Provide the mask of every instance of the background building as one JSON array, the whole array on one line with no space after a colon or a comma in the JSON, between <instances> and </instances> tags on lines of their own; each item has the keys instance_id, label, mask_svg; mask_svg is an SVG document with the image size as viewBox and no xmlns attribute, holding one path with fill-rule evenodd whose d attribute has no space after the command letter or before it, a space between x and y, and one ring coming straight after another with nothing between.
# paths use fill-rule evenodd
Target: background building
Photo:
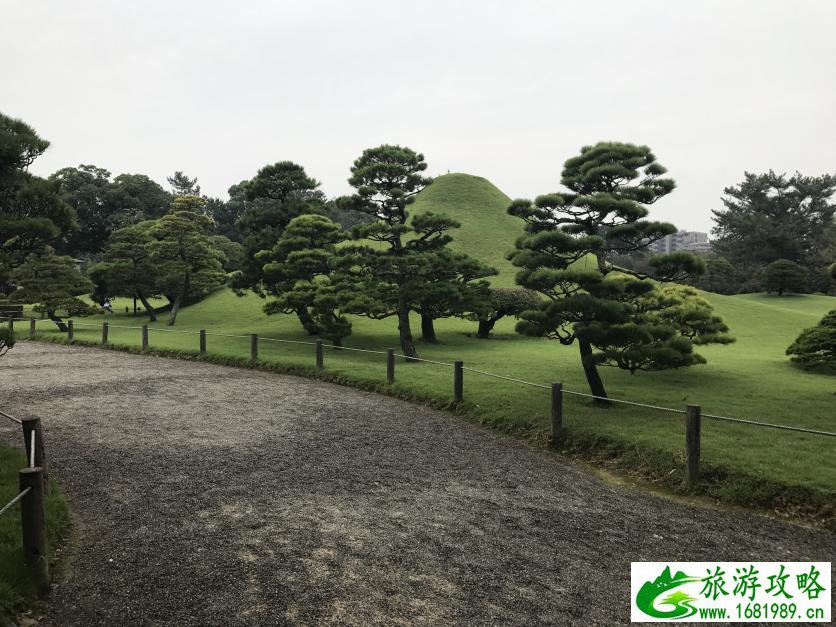
<instances>
[{"instance_id":1,"label":"background building","mask_svg":"<svg viewBox=\"0 0 836 627\"><path fill-rule=\"evenodd\" d=\"M711 250L711 244L708 239L708 234L704 232L682 230L674 234L665 236L664 238L655 242L650 245L650 250L657 253L663 254L682 250L686 251L701 252L707 252Z\"/></svg>"}]
</instances>

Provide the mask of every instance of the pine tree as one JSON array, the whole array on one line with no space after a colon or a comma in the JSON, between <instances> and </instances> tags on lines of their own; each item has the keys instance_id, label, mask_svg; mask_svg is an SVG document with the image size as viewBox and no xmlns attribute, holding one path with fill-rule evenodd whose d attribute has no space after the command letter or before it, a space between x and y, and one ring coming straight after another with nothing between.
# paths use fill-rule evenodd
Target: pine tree
<instances>
[{"instance_id":1,"label":"pine tree","mask_svg":"<svg viewBox=\"0 0 836 627\"><path fill-rule=\"evenodd\" d=\"M651 243L677 231L673 224L646 220L649 206L675 189L674 180L662 177L666 171L648 147L622 143L605 142L582 148L581 153L565 162L561 182L568 190L538 197L534 202L520 200L513 202L508 212L525 220L525 232L508 258L521 269L516 278L519 285L539 292L547 298L539 308L524 312L516 328L522 333L555 339L566 345L578 343L582 365L592 394L606 399L606 391L597 366L610 365L631 370L654 370L694 365L702 360L692 352L692 339L682 334L674 323L649 317L656 280L681 280L702 271L703 263L688 252L651 257L648 264L653 276L611 264L612 257L646 251Z\"/></svg>"},{"instance_id":2,"label":"pine tree","mask_svg":"<svg viewBox=\"0 0 836 627\"><path fill-rule=\"evenodd\" d=\"M339 292L343 310L376 319L397 316L401 349L407 358L417 357L410 322L410 312L425 311L427 321L438 315L453 315L462 309L459 302L472 296L468 291L480 288L470 283L495 272L465 255L456 255L444 249L452 238L449 233L460 224L446 215L427 212L410 217L408 209L419 192L433 181L422 173L428 168L423 156L408 148L395 145L384 145L364 151L352 166L349 182L357 190L355 195L339 201L342 208L365 213L372 218L371 222L355 225L351 231L353 239L369 242L345 247L338 261L342 270L353 274L350 287ZM431 309L434 295L438 300L437 309ZM435 331L427 326L428 335L433 336Z\"/></svg>"},{"instance_id":3,"label":"pine tree","mask_svg":"<svg viewBox=\"0 0 836 627\"><path fill-rule=\"evenodd\" d=\"M816 326L804 330L794 342L787 348L786 353L791 356L792 360L808 370L818 368L828 370L836 370L836 310L830 310Z\"/></svg>"}]
</instances>

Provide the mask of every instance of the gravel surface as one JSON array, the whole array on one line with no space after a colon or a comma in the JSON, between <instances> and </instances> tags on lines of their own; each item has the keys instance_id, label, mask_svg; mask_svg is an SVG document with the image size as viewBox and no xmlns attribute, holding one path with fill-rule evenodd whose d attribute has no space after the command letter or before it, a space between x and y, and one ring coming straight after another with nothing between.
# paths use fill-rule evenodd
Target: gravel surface
<instances>
[{"instance_id":1,"label":"gravel surface","mask_svg":"<svg viewBox=\"0 0 836 627\"><path fill-rule=\"evenodd\" d=\"M633 489L607 484L576 463L425 407L335 385L290 376L93 349L22 342L4 357L0 369L0 393L4 409L17 416L38 415L44 419L49 467L68 496L77 522L77 538L67 575L54 586L43 625L257 625L341 623L348 624L544 624L611 625L629 622L629 562L644 560L832 560L834 536L742 512L726 512L681 504ZM18 445L19 432L8 421L0 422L0 439Z\"/></svg>"}]
</instances>

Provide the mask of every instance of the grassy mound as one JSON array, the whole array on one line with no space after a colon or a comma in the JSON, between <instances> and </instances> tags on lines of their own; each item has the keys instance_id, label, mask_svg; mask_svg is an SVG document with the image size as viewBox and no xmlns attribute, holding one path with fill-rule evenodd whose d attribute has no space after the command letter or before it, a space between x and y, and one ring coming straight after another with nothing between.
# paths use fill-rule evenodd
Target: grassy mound
<instances>
[{"instance_id":1,"label":"grassy mound","mask_svg":"<svg viewBox=\"0 0 836 627\"><path fill-rule=\"evenodd\" d=\"M459 173L453 173L437 177L432 184L420 193L411 209L412 214L427 211L446 214L461 222L461 228L451 233L454 238L452 248L463 251L492 266L499 271L499 275L491 279L491 283L498 287L513 287L516 268L505 257L506 253L514 248L514 242L523 232L523 222L505 213L512 200L485 178Z\"/></svg>"}]
</instances>

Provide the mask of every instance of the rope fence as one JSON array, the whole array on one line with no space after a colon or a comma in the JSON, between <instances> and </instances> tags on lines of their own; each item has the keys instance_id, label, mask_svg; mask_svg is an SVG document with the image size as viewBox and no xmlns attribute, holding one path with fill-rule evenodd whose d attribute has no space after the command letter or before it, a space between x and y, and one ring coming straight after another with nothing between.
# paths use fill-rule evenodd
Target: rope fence
<instances>
[{"instance_id":1,"label":"rope fence","mask_svg":"<svg viewBox=\"0 0 836 627\"><path fill-rule=\"evenodd\" d=\"M321 367L322 358L321 351L326 348L337 351L346 351L398 357L413 362L425 363L457 369L459 362L449 362L409 356L396 352L326 344L321 341L308 341L261 337L255 334L243 335L208 332L204 330L197 332L155 327L151 329L148 325L136 326L111 324L105 321L102 325L103 331L103 341L106 342L107 333L106 329L110 328L142 331L143 351L148 349L148 330L156 332L176 333L201 336L201 353L205 353L205 337L214 337L237 339L249 339L251 343L251 358L256 361L259 341L309 346L317 347L317 366ZM712 414L700 414L705 418L720 421L829 437L836 437L836 433L828 431L774 423L758 420ZM588 398L606 403L615 403L655 410L681 415L685 415L687 410L616 398L598 396L580 391L561 388L561 393L581 397ZM541 389L550 389L551 386L462 365L461 370L484 376ZM73 327L98 328L96 324L78 324L71 320L67 320L68 334L71 340ZM30 321L30 330L34 336L34 318L13 318L9 320ZM10 417L0 411L1 416Z\"/></svg>"},{"instance_id":2,"label":"rope fence","mask_svg":"<svg viewBox=\"0 0 836 627\"><path fill-rule=\"evenodd\" d=\"M22 426L24 450L28 458L26 467L19 471L20 492L0 509L0 516L12 509L16 504L20 503L21 519L21 532L24 561L34 572L39 594L43 597L49 592L50 582L46 533L46 521L44 503L48 480L46 469L42 426L39 418L18 419L0 410L3 416Z\"/></svg>"}]
</instances>

